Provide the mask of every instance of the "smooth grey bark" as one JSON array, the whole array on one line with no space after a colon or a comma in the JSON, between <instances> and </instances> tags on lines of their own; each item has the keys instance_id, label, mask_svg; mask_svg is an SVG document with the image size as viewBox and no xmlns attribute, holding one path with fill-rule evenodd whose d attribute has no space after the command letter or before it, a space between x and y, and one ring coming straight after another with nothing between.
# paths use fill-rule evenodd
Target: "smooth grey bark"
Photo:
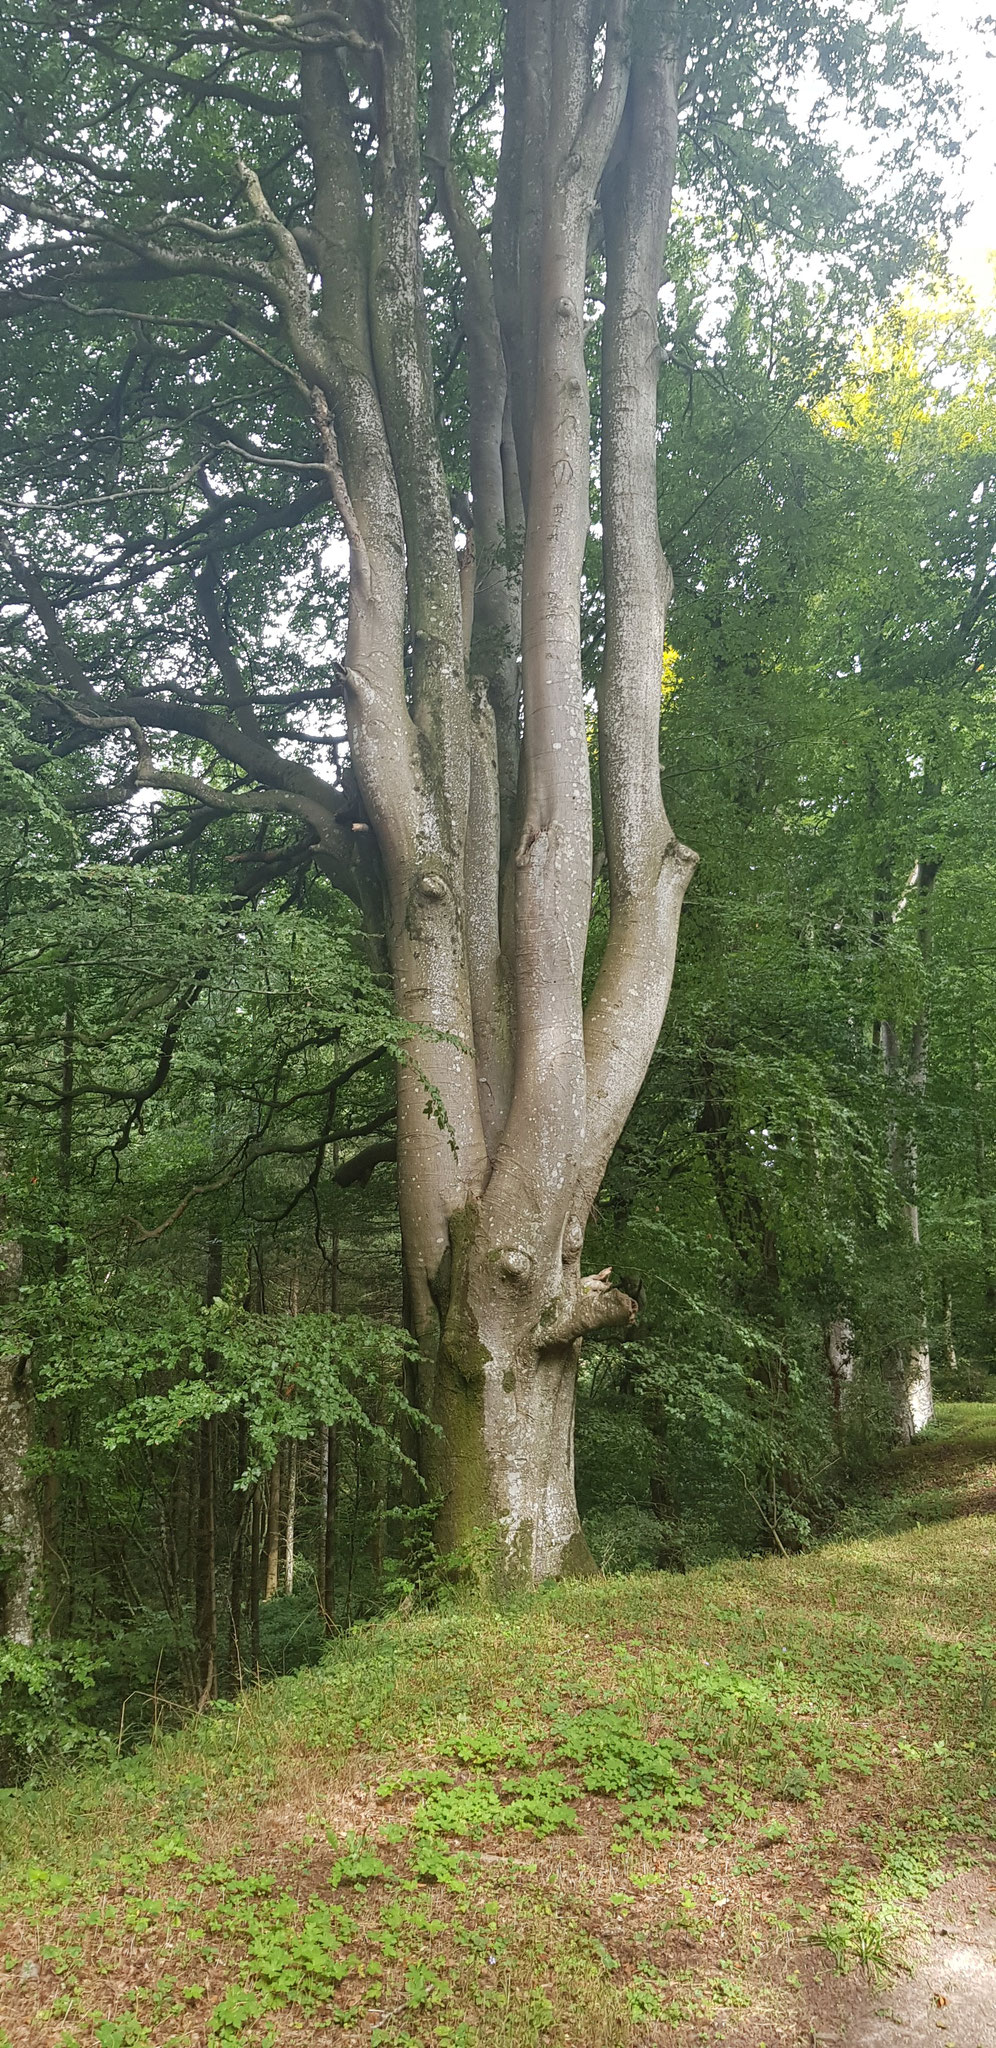
<instances>
[{"instance_id":1,"label":"smooth grey bark","mask_svg":"<svg viewBox=\"0 0 996 2048\"><path fill-rule=\"evenodd\" d=\"M884 1068L895 1101L887 1138L889 1167L901 1196L904 1217L912 1250L918 1295L917 1326L906 1352L897 1354L893 1373L897 1432L903 1442L911 1442L932 1421L934 1412L930 1353L920 1263L919 1166L917 1115L926 1088L928 1053L928 1019L925 1007L913 1023L905 1049L895 1022L882 1020L879 1036ZM926 969L929 965L930 937L928 920L930 900L937 874L937 864L918 860L895 916L911 913L917 918L917 940Z\"/></svg>"},{"instance_id":2,"label":"smooth grey bark","mask_svg":"<svg viewBox=\"0 0 996 2048\"><path fill-rule=\"evenodd\" d=\"M954 1308L953 1297L949 1282L945 1276L942 1281L943 1338L945 1368L948 1374L953 1376L957 1370L957 1349L954 1332Z\"/></svg>"},{"instance_id":3,"label":"smooth grey bark","mask_svg":"<svg viewBox=\"0 0 996 2048\"><path fill-rule=\"evenodd\" d=\"M288 1443L287 1493L284 1540L284 1590L289 1597L294 1591L295 1562L295 1530L297 1487L298 1449L297 1440L292 1438Z\"/></svg>"}]
</instances>

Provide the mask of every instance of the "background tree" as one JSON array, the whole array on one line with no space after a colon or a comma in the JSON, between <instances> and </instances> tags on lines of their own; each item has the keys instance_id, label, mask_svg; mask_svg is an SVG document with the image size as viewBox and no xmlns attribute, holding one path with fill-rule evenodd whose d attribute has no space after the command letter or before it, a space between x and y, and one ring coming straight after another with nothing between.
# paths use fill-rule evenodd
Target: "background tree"
<instances>
[{"instance_id":1,"label":"background tree","mask_svg":"<svg viewBox=\"0 0 996 2048\"><path fill-rule=\"evenodd\" d=\"M806 306L746 278L724 331L700 348L697 313L684 307L666 378L684 396L662 449L662 496L680 515L668 544L678 579L664 723L669 795L680 830L683 802L695 804L705 869L685 916L685 971L646 1084L605 1180L598 1250L643 1283L647 1306L642 1341L601 1351L581 1392L581 1499L596 1543L626 1557L694 1558L731 1543L802 1540L839 1505L840 1489L896 1428L909 1433L911 1368L930 1341L942 1395L985 1388L993 1357L989 1311L990 975L991 703L993 418L990 320L929 279L863 336L847 368L813 364ZM931 1049L911 1090L882 1061L883 1018L899 1044ZM907 1161L918 1166L923 1244L909 1233ZM730 456L711 497L706 486L722 449ZM923 858L931 886L910 882Z\"/></svg>"}]
</instances>

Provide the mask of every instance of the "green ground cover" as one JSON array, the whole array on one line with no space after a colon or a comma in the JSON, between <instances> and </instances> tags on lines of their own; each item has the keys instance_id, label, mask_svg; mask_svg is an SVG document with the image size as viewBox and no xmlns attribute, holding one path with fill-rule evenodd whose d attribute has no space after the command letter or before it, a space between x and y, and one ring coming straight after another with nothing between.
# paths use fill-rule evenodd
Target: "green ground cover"
<instances>
[{"instance_id":1,"label":"green ground cover","mask_svg":"<svg viewBox=\"0 0 996 2048\"><path fill-rule=\"evenodd\" d=\"M993 1600L996 1404L947 1407L930 1439L895 1458L882 1491L851 1516L851 1535L801 1557L724 1562L686 1575L646 1575L559 1586L503 1611L466 1609L354 1630L321 1666L214 1710L186 1732L116 1764L6 1797L0 1807L0 2048L261 2048L333 2040L393 2048L633 2048L645 2043L800 2041L839 1995L840 1974L886 1972L918 1906L953 1868L996 1857L996 1604Z\"/></svg>"}]
</instances>

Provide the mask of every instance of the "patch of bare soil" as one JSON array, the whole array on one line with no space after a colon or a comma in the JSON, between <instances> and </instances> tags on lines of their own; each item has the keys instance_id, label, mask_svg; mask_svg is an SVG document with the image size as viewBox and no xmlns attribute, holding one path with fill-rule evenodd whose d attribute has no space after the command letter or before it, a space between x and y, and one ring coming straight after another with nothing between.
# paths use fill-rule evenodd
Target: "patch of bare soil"
<instances>
[{"instance_id":1,"label":"patch of bare soil","mask_svg":"<svg viewBox=\"0 0 996 2048\"><path fill-rule=\"evenodd\" d=\"M991 1874L972 1870L952 1879L932 1896L922 1932L908 1945L908 1970L888 1985L857 1994L851 1986L838 1993L838 2011L813 2038L822 2048L918 2048L933 2041L954 2048L996 2048L996 1880Z\"/></svg>"}]
</instances>

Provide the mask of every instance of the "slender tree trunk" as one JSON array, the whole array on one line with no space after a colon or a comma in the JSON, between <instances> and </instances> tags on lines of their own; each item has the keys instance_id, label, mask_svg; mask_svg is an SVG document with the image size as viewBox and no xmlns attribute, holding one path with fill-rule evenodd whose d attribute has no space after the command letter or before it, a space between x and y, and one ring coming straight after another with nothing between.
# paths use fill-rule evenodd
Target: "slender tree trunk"
<instances>
[{"instance_id":1,"label":"slender tree trunk","mask_svg":"<svg viewBox=\"0 0 996 2048\"><path fill-rule=\"evenodd\" d=\"M888 1137L889 1167L901 1195L912 1260L916 1293L916 1327L906 1352L896 1352L894 1378L897 1429L901 1440L909 1443L931 1422L934 1413L929 1344L920 1250L918 1117L927 1082L928 1028L926 1006L911 1029L908 1052L904 1056L896 1024L884 1019L880 1026L879 1037L886 1077L893 1091L893 1110ZM920 860L913 872L897 916L909 907L917 920L917 938L925 968L929 968L930 947L929 910L938 864Z\"/></svg>"},{"instance_id":2,"label":"slender tree trunk","mask_svg":"<svg viewBox=\"0 0 996 2048\"><path fill-rule=\"evenodd\" d=\"M287 1445L287 1477L286 1510L284 1537L284 1590L288 1596L292 1595L294 1588L295 1560L295 1529L298 1465L298 1441L292 1438Z\"/></svg>"},{"instance_id":3,"label":"slender tree trunk","mask_svg":"<svg viewBox=\"0 0 996 2048\"><path fill-rule=\"evenodd\" d=\"M957 1371L957 1352L954 1333L954 1307L951 1287L946 1276L942 1276L941 1287L942 1294L943 1340L945 1371L953 1378Z\"/></svg>"},{"instance_id":4,"label":"slender tree trunk","mask_svg":"<svg viewBox=\"0 0 996 2048\"><path fill-rule=\"evenodd\" d=\"M321 1586L321 1601L324 1626L327 1634L334 1633L336 1618L336 1519L338 1503L339 1435L337 1429L329 1428L326 1434L325 1485L323 1505L324 1525L324 1568Z\"/></svg>"},{"instance_id":5,"label":"slender tree trunk","mask_svg":"<svg viewBox=\"0 0 996 2048\"><path fill-rule=\"evenodd\" d=\"M197 1467L198 1479L197 1506L197 1542L195 1568L195 1634L198 1663L198 1707L202 1710L217 1694L217 1611L216 1586L215 1463L215 1420L211 1418L201 1422L198 1433Z\"/></svg>"},{"instance_id":6,"label":"slender tree trunk","mask_svg":"<svg viewBox=\"0 0 996 2048\"><path fill-rule=\"evenodd\" d=\"M328 1472L329 1468L329 1426L321 1423L317 1433L318 1465L317 1512L315 1570L316 1592L320 1613L322 1609L326 1569Z\"/></svg>"},{"instance_id":7,"label":"slender tree trunk","mask_svg":"<svg viewBox=\"0 0 996 2048\"><path fill-rule=\"evenodd\" d=\"M216 1467L217 1435L216 1418L210 1417L202 1421L198 1429L195 1560L194 1583L194 1628L198 1667L198 1705L202 1710L217 1694L217 1578ZM216 1232L209 1240L204 1300L209 1305L220 1294L223 1276L223 1246L221 1237ZM209 1373L216 1361L208 1354L206 1366Z\"/></svg>"},{"instance_id":8,"label":"slender tree trunk","mask_svg":"<svg viewBox=\"0 0 996 2048\"><path fill-rule=\"evenodd\" d=\"M824 1345L830 1377L832 1401L835 1412L841 1415L846 1409L855 1375L854 1340L854 1327L849 1317L842 1313L832 1319L825 1330Z\"/></svg>"},{"instance_id":9,"label":"slender tree trunk","mask_svg":"<svg viewBox=\"0 0 996 2048\"><path fill-rule=\"evenodd\" d=\"M249 1618L250 1626L250 1649L253 1674L258 1684L260 1673L260 1593L263 1529L263 1499L261 1482L257 1481L253 1489L250 1552Z\"/></svg>"},{"instance_id":10,"label":"slender tree trunk","mask_svg":"<svg viewBox=\"0 0 996 2048\"><path fill-rule=\"evenodd\" d=\"M926 1040L922 1021L913 1030L909 1058L904 1067L898 1036L892 1023L882 1023L881 1042L887 1075L904 1095L889 1131L888 1148L890 1169L903 1197L903 1213L912 1251L916 1293L916 1328L907 1349L896 1352L893 1370L897 1431L902 1442L911 1442L933 1418L933 1401L930 1358L921 1270L918 1189L918 1147L911 1114L910 1089L921 1095L926 1076Z\"/></svg>"},{"instance_id":11,"label":"slender tree trunk","mask_svg":"<svg viewBox=\"0 0 996 2048\"><path fill-rule=\"evenodd\" d=\"M40 1513L46 1598L50 1631L61 1632L66 1627L72 1595L59 1542L59 1517L61 1488L60 1461L63 1439L63 1416L58 1401L44 1403L42 1429L46 1457L40 1495ZM64 1014L58 1129L57 1168L60 1203L59 1223L63 1234L53 1261L56 1276L68 1272L71 1246L73 1162L74 1154L75 1012L71 1005Z\"/></svg>"},{"instance_id":12,"label":"slender tree trunk","mask_svg":"<svg viewBox=\"0 0 996 2048\"><path fill-rule=\"evenodd\" d=\"M0 1341L0 1460L0 1626L6 1638L26 1646L33 1642L43 1549L42 1531L33 1487L27 1476L27 1462L32 1442L33 1419L28 1359L8 1341ZM4 1187L6 1164L0 1155L0 1315L15 1308L22 1276L22 1249L18 1240L8 1233Z\"/></svg>"},{"instance_id":13,"label":"slender tree trunk","mask_svg":"<svg viewBox=\"0 0 996 2048\"><path fill-rule=\"evenodd\" d=\"M42 1541L34 1490L25 1472L32 1441L32 1410L27 1358L14 1353L0 1357L0 1632L14 1642L27 1645L34 1640L35 1613L42 1554ZM2 1245L0 1255L10 1273L10 1245Z\"/></svg>"},{"instance_id":14,"label":"slender tree trunk","mask_svg":"<svg viewBox=\"0 0 996 2048\"><path fill-rule=\"evenodd\" d=\"M245 1558L247 1538L251 1537L252 1511L252 1497L240 1490L235 1495L238 1511L232 1538L229 1580L229 1609L230 1623L228 1685L232 1693L243 1690L245 1599ZM242 1479L248 1460L248 1422L245 1414L240 1414L238 1422L236 1461L238 1478Z\"/></svg>"},{"instance_id":15,"label":"slender tree trunk","mask_svg":"<svg viewBox=\"0 0 996 2048\"><path fill-rule=\"evenodd\" d=\"M267 1537L265 1579L263 1595L264 1601L268 1602L277 1596L279 1581L279 1570L282 1452L278 1452L272 1465L269 1477L267 1503Z\"/></svg>"}]
</instances>

